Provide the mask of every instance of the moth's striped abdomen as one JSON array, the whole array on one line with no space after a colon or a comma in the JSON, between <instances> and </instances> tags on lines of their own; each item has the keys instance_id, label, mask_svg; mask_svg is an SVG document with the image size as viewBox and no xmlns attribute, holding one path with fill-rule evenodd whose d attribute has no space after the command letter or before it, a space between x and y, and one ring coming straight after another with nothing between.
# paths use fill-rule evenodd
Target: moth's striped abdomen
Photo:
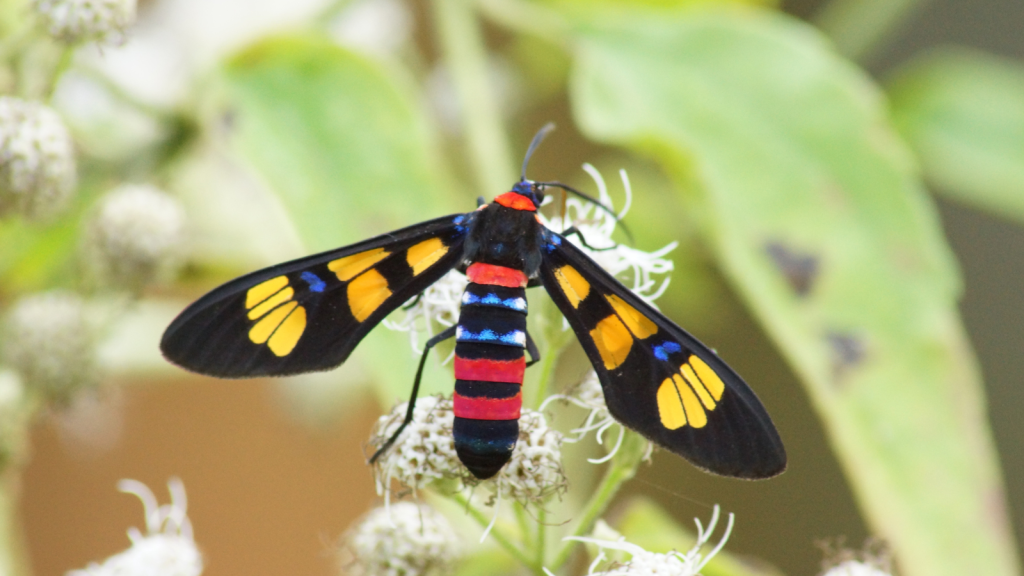
<instances>
[{"instance_id":1,"label":"moth's striped abdomen","mask_svg":"<svg viewBox=\"0 0 1024 576\"><path fill-rule=\"evenodd\" d=\"M454 398L454 442L459 458L477 478L489 478L496 474L510 458L519 433L518 421L522 402L521 387L525 368L526 322L527 307L525 297L526 275L520 270L476 262L468 268L467 275L470 281L464 293L457 330L454 366L456 380Z\"/></svg>"}]
</instances>

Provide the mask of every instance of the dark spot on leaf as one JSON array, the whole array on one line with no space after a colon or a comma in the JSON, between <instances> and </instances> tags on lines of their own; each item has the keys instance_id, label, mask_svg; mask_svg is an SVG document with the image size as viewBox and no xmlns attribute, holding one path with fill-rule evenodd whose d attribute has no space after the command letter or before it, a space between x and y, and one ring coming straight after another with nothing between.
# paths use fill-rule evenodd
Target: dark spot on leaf
<instances>
[{"instance_id":1,"label":"dark spot on leaf","mask_svg":"<svg viewBox=\"0 0 1024 576\"><path fill-rule=\"evenodd\" d=\"M845 373L863 363L867 354L867 348L865 340L861 337L849 333L830 331L825 336L831 350L831 358L833 370L833 375L836 380L840 379Z\"/></svg>"},{"instance_id":2,"label":"dark spot on leaf","mask_svg":"<svg viewBox=\"0 0 1024 576\"><path fill-rule=\"evenodd\" d=\"M808 295L819 273L819 258L809 253L802 253L792 249L777 241L770 241L765 244L765 249L775 265L782 273L789 284L798 296L804 297Z\"/></svg>"}]
</instances>

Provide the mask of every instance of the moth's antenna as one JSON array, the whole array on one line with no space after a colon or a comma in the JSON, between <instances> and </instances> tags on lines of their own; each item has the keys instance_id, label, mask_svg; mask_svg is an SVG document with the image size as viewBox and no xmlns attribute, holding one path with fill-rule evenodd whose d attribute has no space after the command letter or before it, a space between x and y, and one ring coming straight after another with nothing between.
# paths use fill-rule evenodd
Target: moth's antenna
<instances>
[{"instance_id":1,"label":"moth's antenna","mask_svg":"<svg viewBox=\"0 0 1024 576\"><path fill-rule=\"evenodd\" d=\"M534 151L548 134L555 129L555 123L549 122L536 133L531 142L525 155L522 167L521 176L521 181L526 181L526 172L528 163Z\"/></svg>"},{"instance_id":2,"label":"moth's antenna","mask_svg":"<svg viewBox=\"0 0 1024 576\"><path fill-rule=\"evenodd\" d=\"M559 182L554 181L550 182L537 182L536 185L543 187L555 187L584 199L594 204L599 209L611 215L622 229L631 244L635 243L634 237L628 228L615 212L610 208L600 202L596 199L574 188Z\"/></svg>"}]
</instances>

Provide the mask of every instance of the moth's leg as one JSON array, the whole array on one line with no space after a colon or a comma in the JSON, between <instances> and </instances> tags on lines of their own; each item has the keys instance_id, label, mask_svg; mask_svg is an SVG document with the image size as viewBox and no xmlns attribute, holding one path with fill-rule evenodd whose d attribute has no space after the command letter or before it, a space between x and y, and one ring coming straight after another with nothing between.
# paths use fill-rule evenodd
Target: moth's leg
<instances>
[{"instance_id":1,"label":"moth's leg","mask_svg":"<svg viewBox=\"0 0 1024 576\"><path fill-rule=\"evenodd\" d=\"M412 421L416 401L426 360L430 350L439 343L455 336L457 326L452 326L428 340L425 346L418 368L415 378L406 414L402 423L395 433L373 454L369 461L372 464L376 462L378 458L392 446L399 436Z\"/></svg>"}]
</instances>

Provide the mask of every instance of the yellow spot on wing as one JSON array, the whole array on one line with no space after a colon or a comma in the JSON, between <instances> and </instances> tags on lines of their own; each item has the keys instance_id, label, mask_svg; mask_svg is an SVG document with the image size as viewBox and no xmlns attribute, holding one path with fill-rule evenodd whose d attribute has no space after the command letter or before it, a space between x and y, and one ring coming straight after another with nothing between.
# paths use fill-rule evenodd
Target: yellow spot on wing
<instances>
[{"instance_id":1,"label":"yellow spot on wing","mask_svg":"<svg viewBox=\"0 0 1024 576\"><path fill-rule=\"evenodd\" d=\"M684 378L697 395L707 410L715 410L716 404L709 393L698 378L697 378L689 364L683 364L680 368Z\"/></svg>"},{"instance_id":2,"label":"yellow spot on wing","mask_svg":"<svg viewBox=\"0 0 1024 576\"><path fill-rule=\"evenodd\" d=\"M369 270L352 281L347 288L348 303L352 314L358 322L362 322L372 314L392 293L389 289L387 281L377 270Z\"/></svg>"},{"instance_id":3,"label":"yellow spot on wing","mask_svg":"<svg viewBox=\"0 0 1024 576\"><path fill-rule=\"evenodd\" d=\"M407 262L412 269L414 276L417 276L434 264L448 252L448 248L439 238L431 238L415 245L409 248L406 256Z\"/></svg>"},{"instance_id":4,"label":"yellow spot on wing","mask_svg":"<svg viewBox=\"0 0 1024 576\"><path fill-rule=\"evenodd\" d=\"M692 389L678 373L662 382L657 393L657 400L660 419L663 425L670 430L674 430L688 424L694 428L703 428L707 423L707 416L700 402Z\"/></svg>"},{"instance_id":5,"label":"yellow spot on wing","mask_svg":"<svg viewBox=\"0 0 1024 576\"><path fill-rule=\"evenodd\" d=\"M293 301L280 306L265 316L250 329L249 333L249 337L252 342L258 344L263 344L268 340L277 328L288 315L298 304Z\"/></svg>"},{"instance_id":6,"label":"yellow spot on wing","mask_svg":"<svg viewBox=\"0 0 1024 576\"><path fill-rule=\"evenodd\" d=\"M657 412L662 421L662 425L672 430L679 428L688 424L696 428L701 428L708 425L708 415L702 407L693 390L683 379L679 374L673 374L671 378L666 378L657 389Z\"/></svg>"},{"instance_id":7,"label":"yellow spot on wing","mask_svg":"<svg viewBox=\"0 0 1024 576\"><path fill-rule=\"evenodd\" d=\"M291 286L279 291L271 297L265 300L253 309L249 311L248 316L249 320L255 320L261 317L279 305L291 299L295 293Z\"/></svg>"},{"instance_id":8,"label":"yellow spot on wing","mask_svg":"<svg viewBox=\"0 0 1024 576\"><path fill-rule=\"evenodd\" d=\"M554 269L554 274L563 293L574 308L578 308L579 304L589 295L590 288L590 284L580 275L578 271L569 265Z\"/></svg>"},{"instance_id":9,"label":"yellow spot on wing","mask_svg":"<svg viewBox=\"0 0 1024 576\"><path fill-rule=\"evenodd\" d=\"M268 341L268 346L273 353L279 357L285 356L293 350L303 333L306 326L306 315L304 307L298 306L278 327Z\"/></svg>"},{"instance_id":10,"label":"yellow spot on wing","mask_svg":"<svg viewBox=\"0 0 1024 576\"><path fill-rule=\"evenodd\" d=\"M328 269L335 273L340 281L347 282L389 255L390 253L381 248L375 248L364 252L348 256L329 262Z\"/></svg>"},{"instance_id":11,"label":"yellow spot on wing","mask_svg":"<svg viewBox=\"0 0 1024 576\"><path fill-rule=\"evenodd\" d=\"M614 315L610 315L599 322L595 328L589 333L599 352L606 369L611 370L616 368L625 361L632 346L633 338L623 323Z\"/></svg>"},{"instance_id":12,"label":"yellow spot on wing","mask_svg":"<svg viewBox=\"0 0 1024 576\"><path fill-rule=\"evenodd\" d=\"M677 389L682 400L683 406L686 412L689 425L695 428L703 428L707 423L707 416L700 402L691 388L681 381L677 383Z\"/></svg>"},{"instance_id":13,"label":"yellow spot on wing","mask_svg":"<svg viewBox=\"0 0 1024 576\"><path fill-rule=\"evenodd\" d=\"M605 297L618 315L636 338L644 339L658 332L657 325L613 293L605 296Z\"/></svg>"},{"instance_id":14,"label":"yellow spot on wing","mask_svg":"<svg viewBox=\"0 0 1024 576\"><path fill-rule=\"evenodd\" d=\"M690 355L688 362L692 367L701 381L716 401L720 400L723 394L725 387L724 383L716 373L701 359L694 355Z\"/></svg>"},{"instance_id":15,"label":"yellow spot on wing","mask_svg":"<svg viewBox=\"0 0 1024 576\"><path fill-rule=\"evenodd\" d=\"M245 307L249 309L261 302L271 295L276 293L283 287L288 285L288 281L287 277L282 275L263 282L249 289L247 293Z\"/></svg>"},{"instance_id":16,"label":"yellow spot on wing","mask_svg":"<svg viewBox=\"0 0 1024 576\"><path fill-rule=\"evenodd\" d=\"M678 384L673 381L680 378L677 374L663 381L658 390L657 395L657 403L661 422L664 427L670 430L675 430L687 424L686 415L677 390Z\"/></svg>"}]
</instances>

